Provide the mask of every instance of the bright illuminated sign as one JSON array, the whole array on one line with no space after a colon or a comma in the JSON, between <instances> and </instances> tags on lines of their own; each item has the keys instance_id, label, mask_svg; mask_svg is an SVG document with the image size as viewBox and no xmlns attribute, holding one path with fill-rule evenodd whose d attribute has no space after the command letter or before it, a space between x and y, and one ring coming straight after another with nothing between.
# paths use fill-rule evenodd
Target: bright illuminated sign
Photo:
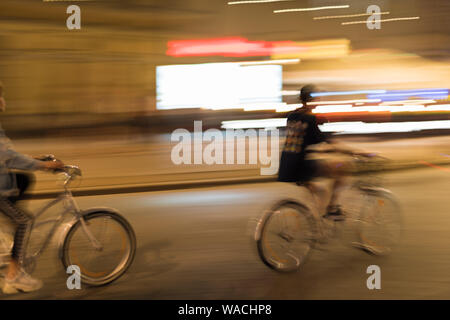
<instances>
[{"instance_id":1,"label":"bright illuminated sign","mask_svg":"<svg viewBox=\"0 0 450 320\"><path fill-rule=\"evenodd\" d=\"M261 65L243 66L233 63L209 63L205 64L158 66L156 70L157 92L157 109L203 108L214 109L221 109L242 108L250 106L281 103L282 99L282 67L278 65Z\"/></svg>"}]
</instances>

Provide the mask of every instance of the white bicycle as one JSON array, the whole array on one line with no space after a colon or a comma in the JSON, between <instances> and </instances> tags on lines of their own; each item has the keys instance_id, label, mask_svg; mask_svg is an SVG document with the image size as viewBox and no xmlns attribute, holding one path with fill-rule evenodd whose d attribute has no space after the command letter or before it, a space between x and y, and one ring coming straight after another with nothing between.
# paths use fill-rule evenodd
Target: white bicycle
<instances>
[{"instance_id":1,"label":"white bicycle","mask_svg":"<svg viewBox=\"0 0 450 320\"><path fill-rule=\"evenodd\" d=\"M75 166L65 166L61 173L64 177L64 190L58 197L45 205L35 216L35 221L52 207L60 203L64 204L63 209L58 218L48 220L33 224L30 239L33 240L33 233L38 232L44 224L51 226L49 231L41 235L39 243L33 243L33 248L28 246L23 266L28 273L33 273L37 261L55 235L58 237L58 252L65 272L68 266L75 265L79 267L81 272L81 281L86 284L96 286L108 284L116 280L124 274L132 263L136 250L136 239L134 231L129 222L115 209L104 207L96 207L85 210L81 210L74 199L69 188L70 184L76 177L81 176L81 170ZM5 265L10 256L13 245L13 237L10 231L0 229L0 257ZM47 156L39 160L50 161L55 160L54 156Z\"/></svg>"},{"instance_id":2,"label":"white bicycle","mask_svg":"<svg viewBox=\"0 0 450 320\"><path fill-rule=\"evenodd\" d=\"M368 156L354 155L354 163L357 170L353 183L342 195L341 201L345 217L344 221L336 221L325 218L317 203L311 207L296 199L285 199L278 202L268 209L258 221L254 236L260 258L268 267L281 272L290 272L298 270L306 261L313 248L319 243L324 243L339 235L349 239L352 246L357 247L375 255L384 255L389 254L400 240L402 231L402 220L400 207L393 194L388 190L382 187L379 179L368 170L372 166L376 167L382 164L386 159L376 155ZM364 168L365 174L357 174L362 165ZM313 203L316 195L312 194Z\"/></svg>"}]
</instances>

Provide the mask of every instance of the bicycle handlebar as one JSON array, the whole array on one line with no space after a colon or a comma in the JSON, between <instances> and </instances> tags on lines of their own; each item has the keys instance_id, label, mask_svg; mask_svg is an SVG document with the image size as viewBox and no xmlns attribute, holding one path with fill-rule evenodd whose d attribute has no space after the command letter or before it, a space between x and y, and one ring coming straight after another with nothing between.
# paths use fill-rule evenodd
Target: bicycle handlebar
<instances>
[{"instance_id":1,"label":"bicycle handlebar","mask_svg":"<svg viewBox=\"0 0 450 320\"><path fill-rule=\"evenodd\" d=\"M81 170L78 166L70 165L64 165L62 169L56 169L50 170L54 173L63 173L65 174L67 178L66 180L66 184L75 177L78 176L82 176L82 174ZM51 154L46 154L48 155L44 155L34 158L41 161L60 161L55 156Z\"/></svg>"},{"instance_id":2,"label":"bicycle handlebar","mask_svg":"<svg viewBox=\"0 0 450 320\"><path fill-rule=\"evenodd\" d=\"M66 165L65 164L64 169L61 170L61 172L65 172L67 174L71 176L81 176L82 174L81 170L78 166L70 165Z\"/></svg>"}]
</instances>

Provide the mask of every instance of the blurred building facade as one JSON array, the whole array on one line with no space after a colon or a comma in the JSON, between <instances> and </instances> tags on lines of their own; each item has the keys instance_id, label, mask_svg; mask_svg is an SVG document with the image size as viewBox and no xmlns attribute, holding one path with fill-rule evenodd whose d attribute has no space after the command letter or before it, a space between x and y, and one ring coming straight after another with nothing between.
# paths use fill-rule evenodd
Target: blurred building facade
<instances>
[{"instance_id":1,"label":"blurred building facade","mask_svg":"<svg viewBox=\"0 0 450 320\"><path fill-rule=\"evenodd\" d=\"M444 79L448 71L448 63L450 38L448 14L450 10L449 2L445 0L404 0L400 1L384 0L380 2L383 10L391 11L394 16L421 16L419 23L387 24L379 31L370 31L363 27L336 27L333 21L321 22L311 20L314 14L310 13L301 16L293 14L273 15L273 8L289 7L290 3L255 6L227 6L226 1L180 0L121 0L80 2L82 30L67 30L66 25L66 8L73 3L30 0L2 0L0 4L0 77L5 87L5 96L9 104L8 116L57 114L85 114L101 118L103 114L119 117L156 112L155 81L155 69L157 65L242 60L237 58L210 57L200 58L174 58L166 55L167 41L177 39L189 39L240 36L255 40L280 41L305 41L342 38L349 39L354 50L370 50L380 48L388 52L412 54L416 58L425 59L435 70L435 80ZM341 74L353 69L364 80L369 72L363 68L373 67L373 57L379 53L372 51L372 56L365 60L305 61L300 65L286 67L285 87L295 87L311 81L337 88L348 86L342 79L352 79L351 86L377 87L379 83L362 83L351 74ZM312 0L308 1L293 1L292 5L307 7L328 4L337 1ZM353 12L364 12L371 1L350 0ZM402 65L389 55L385 61L387 66L400 66L394 73L401 73ZM20 121L27 121L27 117L16 118L10 126L21 125ZM417 60L407 60L406 64L417 65ZM378 78L390 77L379 73ZM448 85L444 80L441 87Z\"/></svg>"}]
</instances>

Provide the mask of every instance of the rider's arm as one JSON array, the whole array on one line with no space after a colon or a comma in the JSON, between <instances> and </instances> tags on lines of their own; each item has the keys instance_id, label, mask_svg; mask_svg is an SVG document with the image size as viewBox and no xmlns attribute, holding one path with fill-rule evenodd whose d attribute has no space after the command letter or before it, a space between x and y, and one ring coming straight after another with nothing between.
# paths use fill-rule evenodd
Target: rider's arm
<instances>
[{"instance_id":1,"label":"rider's arm","mask_svg":"<svg viewBox=\"0 0 450 320\"><path fill-rule=\"evenodd\" d=\"M0 140L0 152L2 161L8 169L33 170L38 170L41 166L41 162L30 157L26 155L20 153L14 150L11 143L9 139L3 136Z\"/></svg>"},{"instance_id":2,"label":"rider's arm","mask_svg":"<svg viewBox=\"0 0 450 320\"><path fill-rule=\"evenodd\" d=\"M335 151L345 154L353 154L354 152L354 150L344 145L343 144L332 139L329 139L328 141L332 146Z\"/></svg>"},{"instance_id":3,"label":"rider's arm","mask_svg":"<svg viewBox=\"0 0 450 320\"><path fill-rule=\"evenodd\" d=\"M45 162L34 159L31 157L20 153L14 150L10 141L6 138L2 138L0 141L0 157L4 162L6 167L9 169L30 170L30 171L39 170L46 170L55 169L61 167L60 163L50 162Z\"/></svg>"},{"instance_id":4,"label":"rider's arm","mask_svg":"<svg viewBox=\"0 0 450 320\"><path fill-rule=\"evenodd\" d=\"M332 139L331 139L328 141L335 151L343 154L352 155L356 155L367 156L372 154L374 153L368 153L363 151L359 151L347 146L344 144L340 142L338 142Z\"/></svg>"},{"instance_id":5,"label":"rider's arm","mask_svg":"<svg viewBox=\"0 0 450 320\"><path fill-rule=\"evenodd\" d=\"M325 142L332 147L333 152L338 152L343 154L352 155L358 154L361 155L365 155L369 154L365 152L360 152L353 149L333 139L331 133L326 133L322 132L318 126L318 123L324 123L323 119L319 118L315 115L311 128L311 134L313 138L313 144L322 144L320 143Z\"/></svg>"},{"instance_id":6,"label":"rider's arm","mask_svg":"<svg viewBox=\"0 0 450 320\"><path fill-rule=\"evenodd\" d=\"M315 116L311 124L312 125L311 130L311 135L313 138L313 144L316 144L324 142L328 142L330 135L326 133L322 132L318 126L318 123L322 123L320 119Z\"/></svg>"}]
</instances>

